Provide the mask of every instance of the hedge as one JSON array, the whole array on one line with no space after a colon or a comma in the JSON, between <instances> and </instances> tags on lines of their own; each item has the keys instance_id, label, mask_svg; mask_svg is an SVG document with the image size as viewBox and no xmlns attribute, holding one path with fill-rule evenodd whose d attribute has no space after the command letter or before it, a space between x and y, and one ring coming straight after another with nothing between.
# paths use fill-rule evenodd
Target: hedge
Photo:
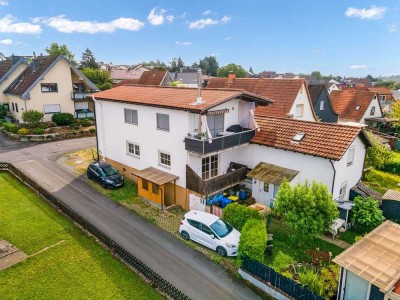
<instances>
[{"instance_id":1,"label":"hedge","mask_svg":"<svg viewBox=\"0 0 400 300\"><path fill-rule=\"evenodd\" d=\"M267 236L266 225L264 221L256 219L250 219L245 224L241 233L239 244L238 252L241 257L245 256L262 262L264 259L264 255L266 247L267 240Z\"/></svg>"},{"instance_id":2,"label":"hedge","mask_svg":"<svg viewBox=\"0 0 400 300\"><path fill-rule=\"evenodd\" d=\"M239 231L242 231L242 229L247 221L250 219L264 220L264 216L258 211L250 208L246 206L237 204L236 203L232 203L232 204L227 205L223 211L223 219Z\"/></svg>"},{"instance_id":3,"label":"hedge","mask_svg":"<svg viewBox=\"0 0 400 300\"><path fill-rule=\"evenodd\" d=\"M15 133L17 133L20 128L18 125L11 123L8 122L3 124L3 128L8 132Z\"/></svg>"},{"instance_id":4,"label":"hedge","mask_svg":"<svg viewBox=\"0 0 400 300\"><path fill-rule=\"evenodd\" d=\"M58 126L62 126L69 125L71 124L74 118L74 117L72 114L68 113L57 113L52 116L52 121L58 125Z\"/></svg>"}]
</instances>

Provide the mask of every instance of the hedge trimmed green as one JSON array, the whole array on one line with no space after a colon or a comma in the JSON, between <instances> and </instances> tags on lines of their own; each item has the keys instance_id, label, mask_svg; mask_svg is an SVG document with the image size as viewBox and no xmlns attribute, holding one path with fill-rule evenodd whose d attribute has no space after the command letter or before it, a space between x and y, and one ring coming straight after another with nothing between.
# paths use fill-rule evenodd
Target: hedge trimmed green
<instances>
[{"instance_id":1,"label":"hedge trimmed green","mask_svg":"<svg viewBox=\"0 0 400 300\"><path fill-rule=\"evenodd\" d=\"M260 261L264 261L264 254L266 247L267 240L267 236L266 225L264 221L256 219L250 219L245 224L241 233L239 244L238 252L241 257L246 256L252 259Z\"/></svg>"},{"instance_id":2,"label":"hedge trimmed green","mask_svg":"<svg viewBox=\"0 0 400 300\"><path fill-rule=\"evenodd\" d=\"M32 133L35 135L39 135L43 134L45 130L42 128L36 128L32 130Z\"/></svg>"},{"instance_id":3,"label":"hedge trimmed green","mask_svg":"<svg viewBox=\"0 0 400 300\"><path fill-rule=\"evenodd\" d=\"M52 121L58 125L59 126L63 126L70 125L72 122L74 118L74 117L72 114L68 113L57 113L52 116Z\"/></svg>"},{"instance_id":4,"label":"hedge trimmed green","mask_svg":"<svg viewBox=\"0 0 400 300\"><path fill-rule=\"evenodd\" d=\"M251 219L263 220L264 216L259 212L243 205L235 204L237 203L233 203L226 206L223 211L223 219L239 231L242 231L242 229L248 220Z\"/></svg>"},{"instance_id":5,"label":"hedge trimmed green","mask_svg":"<svg viewBox=\"0 0 400 300\"><path fill-rule=\"evenodd\" d=\"M18 125L11 123L8 122L3 124L3 128L8 132L15 133L17 133L20 128Z\"/></svg>"}]
</instances>

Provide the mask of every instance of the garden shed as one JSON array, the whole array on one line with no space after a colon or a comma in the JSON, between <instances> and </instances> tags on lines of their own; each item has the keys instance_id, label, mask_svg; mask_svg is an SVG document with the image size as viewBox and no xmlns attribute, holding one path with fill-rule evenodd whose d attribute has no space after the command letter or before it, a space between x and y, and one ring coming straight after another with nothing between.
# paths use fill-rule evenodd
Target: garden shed
<instances>
[{"instance_id":1,"label":"garden shed","mask_svg":"<svg viewBox=\"0 0 400 300\"><path fill-rule=\"evenodd\" d=\"M400 193L399 191L391 190L389 189L382 197L382 208L383 214L385 218L399 222L400 220Z\"/></svg>"}]
</instances>

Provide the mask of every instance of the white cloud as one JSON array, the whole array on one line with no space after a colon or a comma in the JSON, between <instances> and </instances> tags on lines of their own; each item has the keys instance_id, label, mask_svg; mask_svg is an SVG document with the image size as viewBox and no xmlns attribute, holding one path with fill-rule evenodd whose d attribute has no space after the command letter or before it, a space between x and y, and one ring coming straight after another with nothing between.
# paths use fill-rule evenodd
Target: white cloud
<instances>
[{"instance_id":1,"label":"white cloud","mask_svg":"<svg viewBox=\"0 0 400 300\"><path fill-rule=\"evenodd\" d=\"M0 44L4 45L8 45L12 44L13 41L10 39L3 39L5 40L0 40Z\"/></svg>"},{"instance_id":2,"label":"white cloud","mask_svg":"<svg viewBox=\"0 0 400 300\"><path fill-rule=\"evenodd\" d=\"M367 69L367 66L365 65L352 65L351 64L350 69Z\"/></svg>"},{"instance_id":3,"label":"white cloud","mask_svg":"<svg viewBox=\"0 0 400 300\"><path fill-rule=\"evenodd\" d=\"M5 6L9 5L9 2L7 1L0 1L0 6Z\"/></svg>"},{"instance_id":4,"label":"white cloud","mask_svg":"<svg viewBox=\"0 0 400 300\"><path fill-rule=\"evenodd\" d=\"M393 23L395 24L388 24L388 31L392 33L394 33L398 31L399 24L397 23Z\"/></svg>"},{"instance_id":5,"label":"white cloud","mask_svg":"<svg viewBox=\"0 0 400 300\"><path fill-rule=\"evenodd\" d=\"M348 7L346 11L345 10L345 14L347 17L351 17L358 18L368 20L375 20L383 18L384 15L387 9L384 7L378 7L374 5L369 9L364 9L366 8L360 9L352 7Z\"/></svg>"},{"instance_id":6,"label":"white cloud","mask_svg":"<svg viewBox=\"0 0 400 300\"><path fill-rule=\"evenodd\" d=\"M233 37L229 36L227 37L225 37L224 40L226 41L233 40Z\"/></svg>"},{"instance_id":7,"label":"white cloud","mask_svg":"<svg viewBox=\"0 0 400 300\"><path fill-rule=\"evenodd\" d=\"M207 16L205 15L215 14L212 10L207 10L203 12L203 16L204 15Z\"/></svg>"},{"instance_id":8,"label":"white cloud","mask_svg":"<svg viewBox=\"0 0 400 300\"><path fill-rule=\"evenodd\" d=\"M51 18L45 19L39 19L34 21L40 21L49 26L55 29L60 32L67 33L72 33L77 32L95 34L93 33L105 32L109 33L113 32L118 29L126 30L131 31L137 31L141 29L145 24L136 19L122 17L108 22L84 21L75 21L65 18L65 15L60 15Z\"/></svg>"},{"instance_id":9,"label":"white cloud","mask_svg":"<svg viewBox=\"0 0 400 300\"><path fill-rule=\"evenodd\" d=\"M172 22L174 20L174 16L173 15L169 15L165 16L166 10L162 8L154 7L150 12L147 19L148 19L149 23L156 26L158 25L162 25L166 19L168 22Z\"/></svg>"},{"instance_id":10,"label":"white cloud","mask_svg":"<svg viewBox=\"0 0 400 300\"><path fill-rule=\"evenodd\" d=\"M200 19L189 23L189 29L202 29L206 27L215 25L220 24L224 24L230 21L231 17L225 16L220 20L208 18L206 19Z\"/></svg>"},{"instance_id":11,"label":"white cloud","mask_svg":"<svg viewBox=\"0 0 400 300\"><path fill-rule=\"evenodd\" d=\"M31 34L37 34L42 32L42 27L41 29L40 25L36 25L29 23L23 22L19 23L15 22L17 20L14 16L10 15L6 15L6 16L0 19L0 32L3 33L10 33Z\"/></svg>"},{"instance_id":12,"label":"white cloud","mask_svg":"<svg viewBox=\"0 0 400 300\"><path fill-rule=\"evenodd\" d=\"M184 46L188 46L192 45L192 42L182 42L176 41L175 44L178 45Z\"/></svg>"}]
</instances>

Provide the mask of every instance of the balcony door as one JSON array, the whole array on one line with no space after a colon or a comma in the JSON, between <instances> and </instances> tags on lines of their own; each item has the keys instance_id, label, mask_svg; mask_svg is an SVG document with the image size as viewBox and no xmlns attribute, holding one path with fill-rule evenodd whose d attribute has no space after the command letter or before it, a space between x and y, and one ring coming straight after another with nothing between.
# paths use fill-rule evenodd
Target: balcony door
<instances>
[{"instance_id":1,"label":"balcony door","mask_svg":"<svg viewBox=\"0 0 400 300\"><path fill-rule=\"evenodd\" d=\"M207 118L207 124L213 138L217 137L219 132L225 131L224 130L224 114L219 114L215 115L208 115Z\"/></svg>"}]
</instances>

